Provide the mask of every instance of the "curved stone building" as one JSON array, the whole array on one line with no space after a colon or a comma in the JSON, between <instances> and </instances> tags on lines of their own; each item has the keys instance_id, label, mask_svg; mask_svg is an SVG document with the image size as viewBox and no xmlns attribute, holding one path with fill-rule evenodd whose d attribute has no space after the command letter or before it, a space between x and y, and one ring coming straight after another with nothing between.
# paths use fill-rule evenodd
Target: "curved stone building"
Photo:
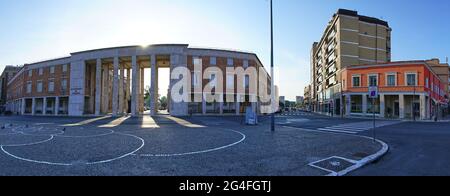
<instances>
[{"instance_id":1,"label":"curved stone building","mask_svg":"<svg viewBox=\"0 0 450 196\"><path fill-rule=\"evenodd\" d=\"M151 86L149 109L153 115L158 114L158 68L169 68L173 70L179 67L184 67L192 72L192 82L201 84L205 87L209 81L194 72L194 66L201 64L204 70L210 67L216 67L223 71L224 84L238 86L240 82L248 89L248 77L241 80L236 76L231 77L227 75L226 67L255 67L261 73L267 74L256 54L238 51L200 48L192 48L185 44L165 44L163 45L151 45L146 47L138 46L129 46L99 49L72 53L67 57L49 60L25 65L8 83L7 110L20 115L67 115L72 116L97 115L122 115L127 114L138 115L144 113L144 86ZM180 116L195 114L228 114L238 115L245 112L246 108L251 107L255 112L264 113L260 108L262 104L257 92L241 95L236 92L223 91L218 93L223 96L233 94L235 102L226 101L207 103L204 98L196 102L174 102L169 98L168 109L171 115ZM170 79L170 90L180 80ZM151 77L151 84L144 84L144 77ZM151 69L151 75L144 75L144 69ZM257 97L256 101L248 99L249 94ZM270 85L262 86L270 91ZM261 90L260 84L257 91Z\"/></svg>"}]
</instances>

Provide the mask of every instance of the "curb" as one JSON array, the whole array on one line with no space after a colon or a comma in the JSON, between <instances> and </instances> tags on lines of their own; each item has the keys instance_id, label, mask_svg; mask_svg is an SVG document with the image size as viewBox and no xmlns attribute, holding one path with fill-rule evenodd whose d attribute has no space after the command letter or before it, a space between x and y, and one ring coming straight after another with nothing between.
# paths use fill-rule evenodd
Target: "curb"
<instances>
[{"instance_id":1,"label":"curb","mask_svg":"<svg viewBox=\"0 0 450 196\"><path fill-rule=\"evenodd\" d=\"M331 176L344 176L350 173L351 172L363 167L383 157L389 150L389 146L384 142L380 140L376 139L375 141L381 144L383 148L376 153L364 158L363 159L356 162L356 164L340 172L334 174L337 174L335 175L328 175ZM373 140L372 139L372 138L365 136L360 136L360 137Z\"/></svg>"},{"instance_id":2,"label":"curb","mask_svg":"<svg viewBox=\"0 0 450 196\"><path fill-rule=\"evenodd\" d=\"M324 176L344 176L350 173L351 172L361 168L383 157L389 150L389 146L384 142L380 140L376 139L375 141L382 145L382 148L377 152L358 161L356 161L354 165L342 171L338 172L333 172ZM372 140L373 138L367 136L357 135L347 134L341 133L327 132L315 130L299 128L298 127L282 126L283 127L287 128L300 130L310 132L316 132L332 134L339 135L343 135L357 137Z\"/></svg>"}]
</instances>

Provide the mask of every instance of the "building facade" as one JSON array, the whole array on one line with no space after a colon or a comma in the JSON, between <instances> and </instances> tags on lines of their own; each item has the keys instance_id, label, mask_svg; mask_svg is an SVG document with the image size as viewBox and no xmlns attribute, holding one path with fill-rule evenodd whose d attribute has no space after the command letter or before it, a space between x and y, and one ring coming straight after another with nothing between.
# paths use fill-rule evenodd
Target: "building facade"
<instances>
[{"instance_id":1,"label":"building facade","mask_svg":"<svg viewBox=\"0 0 450 196\"><path fill-rule=\"evenodd\" d=\"M303 104L304 104L304 96L296 96L296 104L300 104L298 105Z\"/></svg>"},{"instance_id":2,"label":"building facade","mask_svg":"<svg viewBox=\"0 0 450 196\"><path fill-rule=\"evenodd\" d=\"M238 51L198 48L191 48L185 44L167 44L165 45L152 45L147 47L137 46L131 46L99 49L72 53L67 57L30 64L26 64L8 83L7 109L17 114L28 115L67 115L72 116L95 115L122 115L130 113L134 115L144 114L144 85L151 86L150 93L150 110L152 115L158 114L158 88L159 68L170 68L171 72L180 68L192 74L190 84L183 91L188 91L188 95L200 94L200 101L172 101L170 90L168 107L170 114L176 116L183 116L193 114L217 114L230 113L238 115L245 112L247 106L260 113L266 113L260 108L268 102L262 102L258 91L265 90L270 94L270 77L266 86L258 85L257 92L249 92L248 87L254 83L260 84L259 80L247 75L229 75L226 68L247 68L252 67L262 74L268 75L256 54ZM215 82L221 72L224 79L224 86L234 86L234 91L225 90L221 91L215 89L214 94L220 96L223 101L210 103L206 101L206 97L201 90ZM160 77L170 77L170 89L184 78L180 77L162 76ZM246 91L242 94L236 90L240 84ZM145 69L151 69L151 75L147 76L143 73ZM145 84L144 78L151 77L151 84ZM215 68L216 71L212 74L208 72L209 68ZM200 73L197 73L196 66L201 66ZM224 99L232 95L232 101Z\"/></svg>"},{"instance_id":3,"label":"building facade","mask_svg":"<svg viewBox=\"0 0 450 196\"><path fill-rule=\"evenodd\" d=\"M351 65L374 63L382 63L391 61L391 29L386 21L381 20L374 18L360 15L355 11L340 9L333 16L325 30L320 41L313 44L311 52L311 90L313 110L317 112L340 115L340 109L343 103L341 97L342 93L342 78L340 78L339 71Z\"/></svg>"},{"instance_id":4,"label":"building facade","mask_svg":"<svg viewBox=\"0 0 450 196\"><path fill-rule=\"evenodd\" d=\"M348 66L340 72L343 83L343 96L346 101L342 110L346 115L372 115L373 113L382 118L417 119L430 119L437 116L442 116L443 106L449 102L445 98L449 96L445 89L447 84L435 73L430 64L426 61L405 61L401 62L395 62L376 64L356 65ZM377 87L379 96L374 99L369 99L369 87Z\"/></svg>"},{"instance_id":5,"label":"building facade","mask_svg":"<svg viewBox=\"0 0 450 196\"><path fill-rule=\"evenodd\" d=\"M7 85L10 80L15 76L20 69L22 67L16 66L6 65L0 77L0 112L4 111L5 108L4 107L7 101Z\"/></svg>"},{"instance_id":6,"label":"building facade","mask_svg":"<svg viewBox=\"0 0 450 196\"><path fill-rule=\"evenodd\" d=\"M311 85L307 85L304 89L304 104L305 108L307 111L311 111L312 107L311 102Z\"/></svg>"}]
</instances>

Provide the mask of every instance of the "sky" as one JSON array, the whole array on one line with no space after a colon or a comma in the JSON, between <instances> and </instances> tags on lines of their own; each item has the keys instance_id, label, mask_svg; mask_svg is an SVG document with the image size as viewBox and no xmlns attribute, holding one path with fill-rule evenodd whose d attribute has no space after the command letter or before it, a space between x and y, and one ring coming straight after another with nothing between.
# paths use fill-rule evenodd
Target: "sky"
<instances>
[{"instance_id":1,"label":"sky","mask_svg":"<svg viewBox=\"0 0 450 196\"><path fill-rule=\"evenodd\" d=\"M256 53L266 68L270 68L270 21L269 0L87 0L0 0L0 71L7 65L19 65L66 56L73 52L107 47L172 43L181 43L193 46L243 50ZM333 14L340 8L355 10L360 14L379 18L388 21L392 29L392 60L413 60L439 58L443 61L450 55L450 2L446 0L274 0L274 58L276 69L275 82L280 88L280 95L284 95L289 100L295 100L296 96L303 95L303 90L310 80L310 51L312 43L319 40ZM160 77L160 85L168 87L168 77ZM159 75L169 74L167 70ZM150 83L148 76L146 84Z\"/></svg>"}]
</instances>

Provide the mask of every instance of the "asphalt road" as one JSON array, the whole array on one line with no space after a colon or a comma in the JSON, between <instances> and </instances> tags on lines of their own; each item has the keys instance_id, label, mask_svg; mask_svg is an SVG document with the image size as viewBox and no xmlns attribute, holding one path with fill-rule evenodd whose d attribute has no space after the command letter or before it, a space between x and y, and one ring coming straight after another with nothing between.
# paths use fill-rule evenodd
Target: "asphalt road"
<instances>
[{"instance_id":1,"label":"asphalt road","mask_svg":"<svg viewBox=\"0 0 450 196\"><path fill-rule=\"evenodd\" d=\"M389 144L390 150L381 160L376 163L356 171L350 175L365 176L369 175L372 176L450 176L450 123L419 123L407 122L400 124L387 127L377 130L377 134L379 138Z\"/></svg>"},{"instance_id":2,"label":"asphalt road","mask_svg":"<svg viewBox=\"0 0 450 196\"><path fill-rule=\"evenodd\" d=\"M389 145L390 149L388 153L378 161L353 172L349 175L360 176L450 176L450 123L446 122L439 123L429 122L401 122L398 124L381 127L376 129L376 137ZM299 116L290 116L277 118L278 124L283 124L290 121L289 126L313 129L319 129L325 127L342 124L364 122L365 120L370 127L371 119L345 119L333 118L317 115L301 115ZM368 130L358 133L358 134L372 137L372 130Z\"/></svg>"}]
</instances>

